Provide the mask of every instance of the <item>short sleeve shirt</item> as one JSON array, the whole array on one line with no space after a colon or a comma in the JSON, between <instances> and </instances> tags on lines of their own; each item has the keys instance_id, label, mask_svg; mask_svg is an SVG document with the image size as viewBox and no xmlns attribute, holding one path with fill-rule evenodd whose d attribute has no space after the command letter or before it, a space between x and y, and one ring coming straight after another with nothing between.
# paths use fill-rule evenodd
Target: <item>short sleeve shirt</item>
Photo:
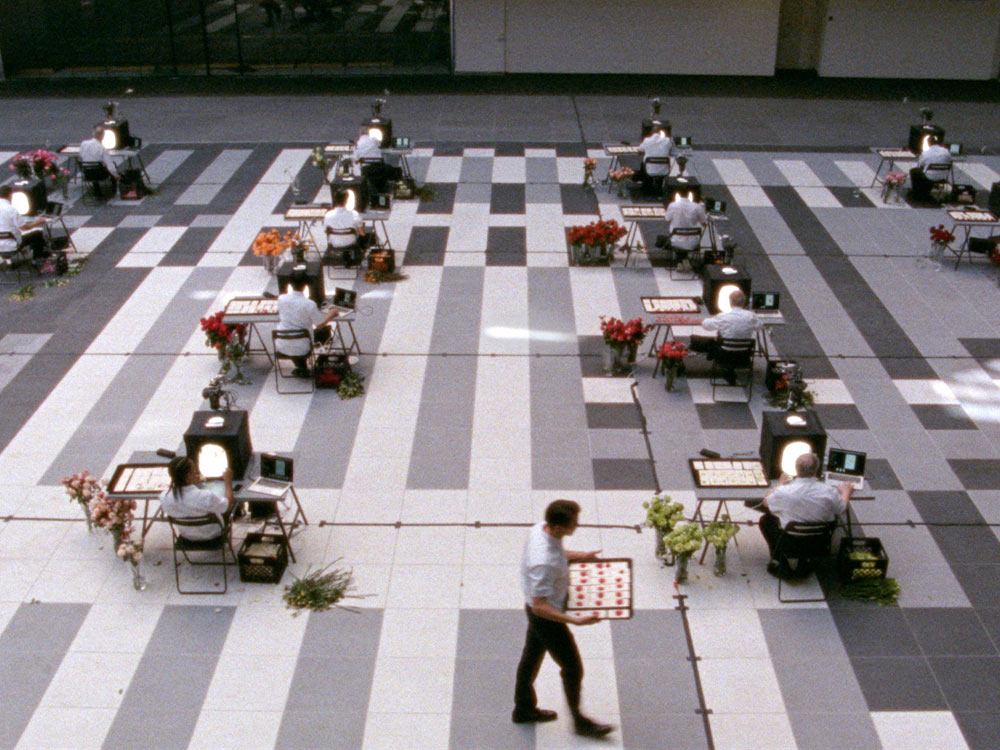
<instances>
[{"instance_id":1,"label":"short sleeve shirt","mask_svg":"<svg viewBox=\"0 0 1000 750\"><path fill-rule=\"evenodd\" d=\"M645 138L639 146L638 150L643 152L644 156L644 161L650 157L668 157L672 155L673 151L673 140L660 132L656 132ZM646 173L652 176L662 176L668 174L670 168L669 164L646 164Z\"/></svg>"},{"instance_id":2,"label":"short sleeve shirt","mask_svg":"<svg viewBox=\"0 0 1000 750\"><path fill-rule=\"evenodd\" d=\"M277 303L279 318L276 330L290 330L301 329L312 333L314 326L322 322L324 317L314 301L305 297L302 291L291 290L279 296ZM284 354L291 356L304 356L308 354L310 347L309 343L304 341L286 341L280 342L279 350Z\"/></svg>"},{"instance_id":3,"label":"short sleeve shirt","mask_svg":"<svg viewBox=\"0 0 1000 750\"><path fill-rule=\"evenodd\" d=\"M708 330L717 330L722 338L739 338L744 339L753 338L756 333L762 326L760 320L750 311L740 308L734 308L730 311L718 314L703 321L702 327Z\"/></svg>"},{"instance_id":4,"label":"short sleeve shirt","mask_svg":"<svg viewBox=\"0 0 1000 750\"><path fill-rule=\"evenodd\" d=\"M920 155L918 159L918 166L926 172L927 167L932 164L946 164L950 166L953 160L951 155L948 149L940 145L936 144L925 149Z\"/></svg>"},{"instance_id":5,"label":"short sleeve shirt","mask_svg":"<svg viewBox=\"0 0 1000 750\"><path fill-rule=\"evenodd\" d=\"M354 158L357 162L363 159L382 159L381 149L377 140L366 134L360 136L356 143L354 151Z\"/></svg>"},{"instance_id":6,"label":"short sleeve shirt","mask_svg":"<svg viewBox=\"0 0 1000 750\"><path fill-rule=\"evenodd\" d=\"M837 488L813 477L805 478L800 477L785 485L778 487L766 501L769 511L778 518L783 528L790 522L821 523L832 521L846 510L846 504Z\"/></svg>"},{"instance_id":7,"label":"short sleeve shirt","mask_svg":"<svg viewBox=\"0 0 1000 750\"><path fill-rule=\"evenodd\" d=\"M82 142L78 154L78 158L80 162L102 162L113 176L117 173L116 167L110 155L101 143L95 137Z\"/></svg>"},{"instance_id":8,"label":"short sleeve shirt","mask_svg":"<svg viewBox=\"0 0 1000 750\"><path fill-rule=\"evenodd\" d=\"M342 206L338 206L327 212L324 218L324 225L325 229L343 230L348 229L358 230L362 225L362 220L357 211L350 210ZM355 243L357 236L355 235L333 233L328 235L328 245L336 248L349 246Z\"/></svg>"},{"instance_id":9,"label":"short sleeve shirt","mask_svg":"<svg viewBox=\"0 0 1000 750\"><path fill-rule=\"evenodd\" d=\"M547 602L560 611L564 610L568 595L569 580L568 571L568 560L562 546L561 540L553 537L544 530L544 523L538 523L532 527L524 547L521 570L522 589L525 597L526 604L530 606L534 598L544 598Z\"/></svg>"},{"instance_id":10,"label":"short sleeve shirt","mask_svg":"<svg viewBox=\"0 0 1000 750\"><path fill-rule=\"evenodd\" d=\"M228 501L214 493L197 485L186 485L180 489L179 498L169 489L163 492L160 497L161 508L166 515L175 518L188 518L210 514L214 514L223 520L222 514L228 509ZM207 525L203 527L183 528L180 532L186 539L197 540L213 539L218 536L218 527Z\"/></svg>"},{"instance_id":11,"label":"short sleeve shirt","mask_svg":"<svg viewBox=\"0 0 1000 750\"><path fill-rule=\"evenodd\" d=\"M24 219L13 206L9 200L4 199L0 199L0 233L10 233L15 239L0 238L0 252L11 252L16 250L21 237L20 227L24 224Z\"/></svg>"},{"instance_id":12,"label":"short sleeve shirt","mask_svg":"<svg viewBox=\"0 0 1000 750\"><path fill-rule=\"evenodd\" d=\"M682 228L692 228L704 226L707 222L707 213L703 204L684 198L680 198L671 202L665 213L665 220L671 230ZM697 249L700 243L700 238L693 235L689 237L676 236L671 239L672 245L680 249L689 250Z\"/></svg>"}]
</instances>

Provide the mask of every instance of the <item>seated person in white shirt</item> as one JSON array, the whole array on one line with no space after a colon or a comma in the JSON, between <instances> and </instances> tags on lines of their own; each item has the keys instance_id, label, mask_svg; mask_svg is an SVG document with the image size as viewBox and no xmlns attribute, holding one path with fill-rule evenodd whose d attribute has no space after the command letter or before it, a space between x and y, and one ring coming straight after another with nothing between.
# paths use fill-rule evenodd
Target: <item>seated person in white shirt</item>
<instances>
[{"instance_id":1,"label":"seated person in white shirt","mask_svg":"<svg viewBox=\"0 0 1000 750\"><path fill-rule=\"evenodd\" d=\"M387 163L382 154L380 142L369 133L368 129L362 129L354 149L354 159L360 166L361 174L368 183L371 195L389 193L390 183L401 178L402 174L401 168Z\"/></svg>"},{"instance_id":2,"label":"seated person in white shirt","mask_svg":"<svg viewBox=\"0 0 1000 750\"><path fill-rule=\"evenodd\" d=\"M96 163L103 164L112 183L113 192L117 190L118 173L117 168L111 156L102 144L103 128L97 125L93 131L93 138L81 142L78 154L78 159L81 164Z\"/></svg>"},{"instance_id":3,"label":"seated person in white shirt","mask_svg":"<svg viewBox=\"0 0 1000 750\"><path fill-rule=\"evenodd\" d=\"M182 519L212 514L217 516L223 525L227 525L236 503L233 492L232 482L233 472L228 466L222 476L225 488L225 497L221 497L212 491L201 486L203 478L195 461L189 457L177 456L167 465L171 481L171 486L160 495L161 510L169 517ZM194 541L203 541L217 538L221 532L220 528L210 525L195 527L179 527L178 533L186 539Z\"/></svg>"},{"instance_id":4,"label":"seated person in white shirt","mask_svg":"<svg viewBox=\"0 0 1000 750\"><path fill-rule=\"evenodd\" d=\"M653 130L638 146L638 152L641 163L640 172L635 176L642 184L643 193L647 195L658 194L662 186L663 179L669 175L670 169L670 163L648 163L649 157L671 157L674 152L674 144L669 133L665 128L660 127Z\"/></svg>"},{"instance_id":5,"label":"seated person in white shirt","mask_svg":"<svg viewBox=\"0 0 1000 750\"><path fill-rule=\"evenodd\" d=\"M656 247L665 249L670 252L669 261L674 264L685 259L691 252L699 249L701 239L700 235L681 236L677 235L671 237L669 233L677 229L690 229L699 228L703 230L707 225L708 220L707 211L702 203L694 201L690 194L683 194L678 192L672 201L667 204L664 219L667 225L668 234L657 237Z\"/></svg>"},{"instance_id":6,"label":"seated person in white shirt","mask_svg":"<svg viewBox=\"0 0 1000 750\"><path fill-rule=\"evenodd\" d=\"M39 258L45 256L45 240L44 235L41 231L26 233L26 231L39 227L46 222L44 216L28 223L13 206L11 202L13 191L11 185L2 185L0 189L0 253L5 255L16 251L23 240L24 244L31 247L33 258Z\"/></svg>"},{"instance_id":7,"label":"seated person in white shirt","mask_svg":"<svg viewBox=\"0 0 1000 750\"><path fill-rule=\"evenodd\" d=\"M807 453L798 457L795 463L796 478L782 474L778 485L767 493L758 506L750 506L765 512L758 524L771 552L771 560L768 565L768 572L779 577L788 577L792 571L782 567L774 558L775 546L784 528L790 523L829 523L847 511L854 485L844 482L835 487L818 479L819 457L812 453ZM805 575L809 572L800 568L795 572L799 575Z\"/></svg>"},{"instance_id":8,"label":"seated person in white shirt","mask_svg":"<svg viewBox=\"0 0 1000 750\"><path fill-rule=\"evenodd\" d=\"M730 311L721 312L703 321L701 325L705 330L717 332L718 338L705 341L704 338L692 337L691 349L695 351L705 351L710 359L715 359L721 349L719 340L723 338L730 339L753 339L762 327L762 323L753 312L746 309L746 296L742 290L737 289L730 293ZM730 369L722 371L727 382L735 383L735 372Z\"/></svg>"},{"instance_id":9,"label":"seated person in white shirt","mask_svg":"<svg viewBox=\"0 0 1000 750\"><path fill-rule=\"evenodd\" d=\"M289 289L278 297L277 306L279 317L276 329L281 331L298 330L306 330L317 344L329 340L332 332L326 326L339 313L335 307L324 315L319 309L316 302L305 296L306 278L305 265L293 269ZM275 344L281 353L291 357L295 366L292 374L298 377L309 377L308 358L311 349L310 342L303 340L287 341L278 340Z\"/></svg>"},{"instance_id":10,"label":"seated person in white shirt","mask_svg":"<svg viewBox=\"0 0 1000 750\"><path fill-rule=\"evenodd\" d=\"M327 253L341 253L341 259L345 267L351 267L360 263L371 238L366 231L364 223L359 213L346 207L348 196L347 190L339 189L334 193L333 208L324 215L324 230L327 237ZM351 235L345 230L352 230Z\"/></svg>"},{"instance_id":11,"label":"seated person in white shirt","mask_svg":"<svg viewBox=\"0 0 1000 750\"><path fill-rule=\"evenodd\" d=\"M929 135L927 146L920 155L917 162L917 166L910 170L911 186L911 197L922 200L931 200L931 190L937 182L941 181L947 173L935 171L933 179L927 175L927 167L931 165L944 165L951 167L953 159L949 150L941 145L937 136Z\"/></svg>"}]
</instances>

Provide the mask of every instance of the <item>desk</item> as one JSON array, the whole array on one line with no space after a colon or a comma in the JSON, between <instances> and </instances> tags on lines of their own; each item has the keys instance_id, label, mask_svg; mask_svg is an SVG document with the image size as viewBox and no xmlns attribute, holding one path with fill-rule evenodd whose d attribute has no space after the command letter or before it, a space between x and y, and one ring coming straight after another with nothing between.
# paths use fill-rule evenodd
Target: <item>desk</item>
<instances>
[{"instance_id":1,"label":"desk","mask_svg":"<svg viewBox=\"0 0 1000 750\"><path fill-rule=\"evenodd\" d=\"M892 172L896 161L913 161L917 159L917 155L907 148L889 148L871 147L870 151L878 156L880 160L873 177L870 187L874 187L884 181L879 176L884 165L888 164L887 172Z\"/></svg>"},{"instance_id":2,"label":"desk","mask_svg":"<svg viewBox=\"0 0 1000 750\"><path fill-rule=\"evenodd\" d=\"M639 205L632 204L618 206L624 223L628 226L628 230L625 241L625 248L633 247L633 242L638 240L638 222L642 220L656 220L665 221L666 207L661 205ZM715 224L719 222L727 222L728 218L725 214L716 212L708 212L708 227L709 247L714 250L718 249L718 236Z\"/></svg>"},{"instance_id":3,"label":"desk","mask_svg":"<svg viewBox=\"0 0 1000 750\"><path fill-rule=\"evenodd\" d=\"M407 156L413 153L413 145L411 141L411 145L405 148L401 148L385 147L380 149L383 156L388 155L398 156L399 160L399 165L402 172L402 176L407 179L412 179L412 175L408 161ZM354 145L350 142L332 142L324 145L324 153L328 155L336 157L338 163L342 158L351 158L354 150Z\"/></svg>"},{"instance_id":4,"label":"desk","mask_svg":"<svg viewBox=\"0 0 1000 750\"><path fill-rule=\"evenodd\" d=\"M968 249L971 233L974 228L986 228L991 230L1000 227L998 217L988 210L981 209L976 206L969 206L959 209L947 209L947 214L953 223L951 231L953 235L960 229L964 230L963 239L957 251L949 248L957 257L955 268L957 269L964 253L968 256L971 263L971 254Z\"/></svg>"},{"instance_id":5,"label":"desk","mask_svg":"<svg viewBox=\"0 0 1000 750\"><path fill-rule=\"evenodd\" d=\"M248 326L248 353L259 353L263 352L273 366L273 360L264 340L257 327L258 323L276 323L279 319L276 299L271 299L260 297L234 297L227 302L223 312L223 324L232 325L240 324ZM260 345L260 349L254 348L252 340L255 333Z\"/></svg>"},{"instance_id":6,"label":"desk","mask_svg":"<svg viewBox=\"0 0 1000 750\"><path fill-rule=\"evenodd\" d=\"M120 149L107 152L115 162L117 167L119 161L128 165L133 161L136 163L147 183L151 183L150 179L140 153L139 149ZM79 170L79 144L69 144L59 150L59 154L68 156L71 162L75 165L73 171L75 175Z\"/></svg>"},{"instance_id":7,"label":"desk","mask_svg":"<svg viewBox=\"0 0 1000 750\"><path fill-rule=\"evenodd\" d=\"M320 204L294 204L286 209L284 217L286 221L298 221L297 233L303 238L307 232L312 239L314 245L317 249L321 246L316 243L313 229L318 223L322 222L327 212L331 210L330 205ZM367 223L371 226L375 242L375 246L383 250L392 250L386 224L391 217L391 209L383 210L374 210L370 209L360 214L362 221ZM381 237L379 232L381 226Z\"/></svg>"},{"instance_id":8,"label":"desk","mask_svg":"<svg viewBox=\"0 0 1000 750\"><path fill-rule=\"evenodd\" d=\"M143 541L154 523L167 520L158 500L163 491L169 489L170 481L166 463L135 462L118 464L106 491L109 496L128 498L144 504L140 526ZM291 543L291 538L299 526L306 526L308 522L293 486L288 490L294 501L295 511L290 522L285 522L278 504L283 498L260 495L242 490L233 493L238 502L273 502L275 513L264 520L261 530L265 530L272 523L278 527L288 546L290 557L294 563L295 558ZM250 476L258 462L256 453L255 460L242 480L249 484L256 475ZM150 514L152 502L155 508Z\"/></svg>"},{"instance_id":9,"label":"desk","mask_svg":"<svg viewBox=\"0 0 1000 750\"><path fill-rule=\"evenodd\" d=\"M609 175L621 165L621 157L625 155L638 155L638 150L637 146L622 144L603 144L604 155L612 157L607 172L606 181L610 183Z\"/></svg>"}]
</instances>

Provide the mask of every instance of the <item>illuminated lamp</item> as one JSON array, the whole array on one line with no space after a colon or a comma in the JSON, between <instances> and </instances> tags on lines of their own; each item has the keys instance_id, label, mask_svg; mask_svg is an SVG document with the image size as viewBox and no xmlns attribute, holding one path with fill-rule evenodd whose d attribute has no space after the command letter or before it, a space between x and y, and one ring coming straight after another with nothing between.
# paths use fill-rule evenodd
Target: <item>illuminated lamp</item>
<instances>
[{"instance_id":1,"label":"illuminated lamp","mask_svg":"<svg viewBox=\"0 0 1000 750\"><path fill-rule=\"evenodd\" d=\"M812 411L798 412L764 411L760 447L760 456L769 479L777 479L782 472L795 476L795 460L802 454L810 452L817 454L821 463L826 452L827 435L816 414Z\"/></svg>"},{"instance_id":2,"label":"illuminated lamp","mask_svg":"<svg viewBox=\"0 0 1000 750\"><path fill-rule=\"evenodd\" d=\"M939 126L928 123L917 125L911 125L909 130L908 145L909 150L915 154L920 154L924 149L927 137L932 135L936 136L941 144L944 140L945 130Z\"/></svg>"},{"instance_id":3,"label":"illuminated lamp","mask_svg":"<svg viewBox=\"0 0 1000 750\"><path fill-rule=\"evenodd\" d=\"M362 213L367 210L369 202L368 187L367 182L363 177L352 174L336 174L331 183L331 191L335 194L338 189L345 189L348 193L346 209Z\"/></svg>"},{"instance_id":4,"label":"illuminated lamp","mask_svg":"<svg viewBox=\"0 0 1000 750\"><path fill-rule=\"evenodd\" d=\"M710 264L705 266L703 273L703 283L702 296L705 304L711 314L715 314L729 309L729 294L736 289L741 289L749 301L751 293L752 280L748 273L732 265L724 265Z\"/></svg>"},{"instance_id":5,"label":"illuminated lamp","mask_svg":"<svg viewBox=\"0 0 1000 750\"><path fill-rule=\"evenodd\" d=\"M297 267L305 266L306 287L303 294L314 301L317 305L321 305L325 297L325 286L321 263L316 260L309 260ZM291 261L284 261L276 271L279 293L284 293L289 289L296 264Z\"/></svg>"},{"instance_id":6,"label":"illuminated lamp","mask_svg":"<svg viewBox=\"0 0 1000 750\"><path fill-rule=\"evenodd\" d=\"M11 184L12 192L10 202L21 216L34 216L44 213L47 207L47 191L43 180L33 178L17 179Z\"/></svg>"},{"instance_id":7,"label":"illuminated lamp","mask_svg":"<svg viewBox=\"0 0 1000 750\"><path fill-rule=\"evenodd\" d=\"M390 118L376 117L369 118L362 122L361 127L382 146L387 147L392 143L392 122Z\"/></svg>"},{"instance_id":8,"label":"illuminated lamp","mask_svg":"<svg viewBox=\"0 0 1000 750\"><path fill-rule=\"evenodd\" d=\"M132 144L132 139L129 132L129 125L127 120L108 120L99 124L98 127L103 128L102 140L102 144L105 149L111 151L129 148Z\"/></svg>"},{"instance_id":9,"label":"illuminated lamp","mask_svg":"<svg viewBox=\"0 0 1000 750\"><path fill-rule=\"evenodd\" d=\"M198 411L194 413L190 424L184 435L186 454L197 462L202 475L209 479L220 477L227 466L232 469L234 478L241 479L252 459L252 445L250 437L248 413L244 410L233 410L228 412Z\"/></svg>"},{"instance_id":10,"label":"illuminated lamp","mask_svg":"<svg viewBox=\"0 0 1000 750\"><path fill-rule=\"evenodd\" d=\"M652 117L641 122L641 139L646 139L655 129L663 129L668 137L671 133L671 124L669 120L658 117Z\"/></svg>"}]
</instances>

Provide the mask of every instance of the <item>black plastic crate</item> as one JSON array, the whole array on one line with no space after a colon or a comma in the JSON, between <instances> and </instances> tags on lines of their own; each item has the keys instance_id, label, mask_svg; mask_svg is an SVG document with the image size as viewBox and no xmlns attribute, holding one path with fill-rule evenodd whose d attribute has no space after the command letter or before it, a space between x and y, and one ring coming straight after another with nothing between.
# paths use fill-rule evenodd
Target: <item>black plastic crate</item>
<instances>
[{"instance_id":1,"label":"black plastic crate","mask_svg":"<svg viewBox=\"0 0 1000 750\"><path fill-rule=\"evenodd\" d=\"M237 555L240 578L242 582L261 583L279 583L288 564L288 550L286 540L280 534L248 533Z\"/></svg>"},{"instance_id":2,"label":"black plastic crate","mask_svg":"<svg viewBox=\"0 0 1000 750\"><path fill-rule=\"evenodd\" d=\"M881 542L878 538L864 538L844 537L841 542L837 557L837 567L840 578L843 583L849 583L862 580L886 578L889 560Z\"/></svg>"}]
</instances>

